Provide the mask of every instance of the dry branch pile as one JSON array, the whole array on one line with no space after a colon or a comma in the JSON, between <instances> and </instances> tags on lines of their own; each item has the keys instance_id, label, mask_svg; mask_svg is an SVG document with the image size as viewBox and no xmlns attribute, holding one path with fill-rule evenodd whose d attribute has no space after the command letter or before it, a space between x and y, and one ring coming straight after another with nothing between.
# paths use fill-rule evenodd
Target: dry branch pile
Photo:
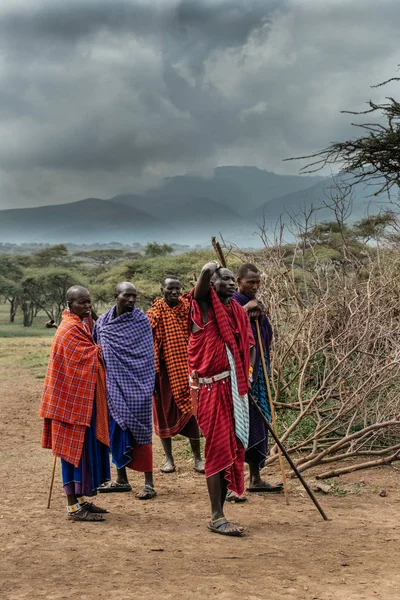
<instances>
[{"instance_id":1,"label":"dry branch pile","mask_svg":"<svg viewBox=\"0 0 400 600\"><path fill-rule=\"evenodd\" d=\"M281 439L296 458L299 469L304 471L318 465L327 465L326 470L318 476L323 479L349 471L392 462L400 457L400 250L370 248L361 260L344 249L345 260L338 264L319 260L315 245L303 240L297 245L289 245L276 241L271 245L264 234L265 248L260 255L244 257L258 265L263 274L262 294L275 333L272 351L271 376L275 405L278 410ZM364 457L349 466L347 458ZM268 464L278 458L273 448Z\"/></svg>"}]
</instances>

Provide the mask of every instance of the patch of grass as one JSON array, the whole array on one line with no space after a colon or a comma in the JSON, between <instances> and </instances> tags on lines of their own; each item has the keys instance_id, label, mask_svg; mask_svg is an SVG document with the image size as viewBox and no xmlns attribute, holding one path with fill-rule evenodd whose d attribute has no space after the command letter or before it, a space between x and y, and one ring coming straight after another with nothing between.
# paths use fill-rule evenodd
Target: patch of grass
<instances>
[{"instance_id":1,"label":"patch of grass","mask_svg":"<svg viewBox=\"0 0 400 600\"><path fill-rule=\"evenodd\" d=\"M173 443L173 452L174 456L183 460L187 460L193 458L193 455L189 439L180 435L178 435L173 438L172 445ZM204 456L204 446L205 442L204 438L201 438L200 443L202 455Z\"/></svg>"},{"instance_id":2,"label":"patch of grass","mask_svg":"<svg viewBox=\"0 0 400 600\"><path fill-rule=\"evenodd\" d=\"M22 366L30 371L35 378L42 379L45 377L49 356L49 347L41 347L34 350L26 352L21 361Z\"/></svg>"},{"instance_id":3,"label":"patch of grass","mask_svg":"<svg viewBox=\"0 0 400 600\"><path fill-rule=\"evenodd\" d=\"M339 479L328 479L323 481L326 484L332 486L330 493L337 496L356 495L360 494L365 493L366 489L365 484L351 484L347 485L342 483ZM374 491L370 487L368 491Z\"/></svg>"},{"instance_id":4,"label":"patch of grass","mask_svg":"<svg viewBox=\"0 0 400 600\"><path fill-rule=\"evenodd\" d=\"M35 337L52 338L54 334L55 329L46 329L45 324L48 320L46 313L39 313L37 317L35 318L31 327L23 327L22 313L18 311L14 323L9 323L9 304L0 304L0 338L29 337Z\"/></svg>"}]
</instances>

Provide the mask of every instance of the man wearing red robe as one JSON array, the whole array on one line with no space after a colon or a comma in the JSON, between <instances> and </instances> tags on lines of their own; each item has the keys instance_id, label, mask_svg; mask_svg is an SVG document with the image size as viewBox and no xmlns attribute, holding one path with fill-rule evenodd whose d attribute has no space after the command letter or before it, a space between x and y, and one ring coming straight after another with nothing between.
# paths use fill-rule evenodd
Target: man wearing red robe
<instances>
[{"instance_id":1,"label":"man wearing red robe","mask_svg":"<svg viewBox=\"0 0 400 600\"><path fill-rule=\"evenodd\" d=\"M189 368L192 378L192 388L198 387L197 408L198 424L205 438L205 470L212 514L209 528L212 532L232 536L242 536L246 528L230 523L224 516L224 505L228 488L240 496L244 490L244 455L248 442L249 430L248 387L255 355L254 340L247 313L232 297L235 291L235 277L231 271L213 262L204 266L191 296L191 333L188 346Z\"/></svg>"}]
</instances>

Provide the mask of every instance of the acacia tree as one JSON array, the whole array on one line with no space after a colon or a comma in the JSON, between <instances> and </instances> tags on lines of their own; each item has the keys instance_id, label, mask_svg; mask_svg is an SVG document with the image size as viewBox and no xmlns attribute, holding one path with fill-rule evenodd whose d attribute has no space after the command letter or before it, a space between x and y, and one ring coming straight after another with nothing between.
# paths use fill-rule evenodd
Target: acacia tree
<instances>
[{"instance_id":1,"label":"acacia tree","mask_svg":"<svg viewBox=\"0 0 400 600\"><path fill-rule=\"evenodd\" d=\"M63 244L58 244L41 250L32 254L30 258L31 258L32 267L33 266L41 268L45 268L51 266L56 266L63 265L69 262L70 259L69 254L67 247Z\"/></svg>"},{"instance_id":2,"label":"acacia tree","mask_svg":"<svg viewBox=\"0 0 400 600\"><path fill-rule=\"evenodd\" d=\"M353 182L375 183L378 187L376 195L383 191L389 192L395 186L400 186L400 102L389 96L385 102L377 103L371 100L367 102L368 108L363 111L341 111L342 113L358 116L365 116L370 115L378 118L373 122L352 123L353 126L362 131L362 135L345 141L334 142L324 149L313 154L287 159L288 160L305 160L310 161L300 171L304 173L314 173L329 165L339 165L342 173L351 174ZM398 76L371 87L375 88L385 86L391 82L400 81Z\"/></svg>"},{"instance_id":3,"label":"acacia tree","mask_svg":"<svg viewBox=\"0 0 400 600\"><path fill-rule=\"evenodd\" d=\"M79 252L79 256L89 261L95 265L101 267L108 266L117 262L124 259L126 255L125 251L120 249L97 249L95 250Z\"/></svg>"},{"instance_id":4,"label":"acacia tree","mask_svg":"<svg viewBox=\"0 0 400 600\"><path fill-rule=\"evenodd\" d=\"M16 260L12 256L4 255L0 255L0 295L4 297L10 304L10 322L14 322L15 317L20 301L20 282L22 278L23 270Z\"/></svg>"},{"instance_id":5,"label":"acacia tree","mask_svg":"<svg viewBox=\"0 0 400 600\"><path fill-rule=\"evenodd\" d=\"M40 310L44 311L50 319L59 322L65 305L66 292L68 288L80 281L82 277L73 271L62 267L44 269L33 269L27 272L22 282L21 306L24 314L24 326L31 326L34 318Z\"/></svg>"}]
</instances>

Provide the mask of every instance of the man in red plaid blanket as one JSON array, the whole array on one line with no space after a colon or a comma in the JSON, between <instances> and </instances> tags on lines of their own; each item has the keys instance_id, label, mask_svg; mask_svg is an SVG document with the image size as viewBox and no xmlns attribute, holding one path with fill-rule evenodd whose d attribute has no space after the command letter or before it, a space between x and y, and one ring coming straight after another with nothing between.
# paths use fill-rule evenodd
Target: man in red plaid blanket
<instances>
[{"instance_id":1,"label":"man in red plaid blanket","mask_svg":"<svg viewBox=\"0 0 400 600\"><path fill-rule=\"evenodd\" d=\"M189 438L194 458L194 471L204 474L204 464L201 456L200 443L200 432L195 418L192 413L187 362L187 350L189 326L189 301L187 296L182 296L182 287L178 278L172 275L167 275L161 283L162 298L157 298L147 313L153 332L156 367L156 377L153 401L153 417L155 432L161 439L165 455L165 463L161 468L162 473L171 473L176 470L172 450L172 437L179 434Z\"/></svg>"},{"instance_id":2,"label":"man in red plaid blanket","mask_svg":"<svg viewBox=\"0 0 400 600\"><path fill-rule=\"evenodd\" d=\"M249 421L248 390L255 357L254 339L246 312L232 297L235 290L235 278L231 271L213 262L204 266L191 296L191 332L188 349L189 365L193 388L198 388L198 396L193 394L194 406L197 406L198 423L205 438L205 470L212 514L209 529L213 532L230 536L242 536L246 529L228 521L224 514L224 505L228 488L240 496L244 490L244 457L249 438Z\"/></svg>"},{"instance_id":3,"label":"man in red plaid blanket","mask_svg":"<svg viewBox=\"0 0 400 600\"><path fill-rule=\"evenodd\" d=\"M64 491L67 497L68 519L76 521L102 521L107 510L101 508L88 501L86 497L96 495L97 488L110 478L108 418L107 409L105 372L100 347L94 343L91 332L84 321L91 313L91 300L89 292L86 288L78 285L70 288L67 292L67 301L68 309L63 312L62 320L54 336L39 412L39 416L44 419L42 442L43 447L51 449L54 455L61 458L62 476Z\"/></svg>"}]
</instances>

